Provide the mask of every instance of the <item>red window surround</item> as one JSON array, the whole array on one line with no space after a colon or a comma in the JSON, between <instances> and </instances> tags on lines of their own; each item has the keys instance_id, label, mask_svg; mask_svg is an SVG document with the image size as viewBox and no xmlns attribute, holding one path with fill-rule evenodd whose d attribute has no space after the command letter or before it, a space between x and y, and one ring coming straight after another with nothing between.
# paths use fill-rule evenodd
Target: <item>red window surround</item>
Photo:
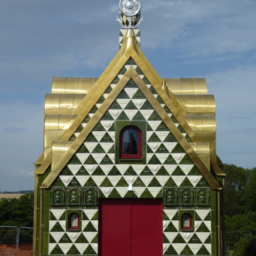
<instances>
[{"instance_id":1,"label":"red window surround","mask_svg":"<svg viewBox=\"0 0 256 256\"><path fill-rule=\"evenodd\" d=\"M186 213L184 213L181 218L182 223L181 224L181 228L184 230L191 230L192 228L192 216L190 214Z\"/></svg>"},{"instance_id":2,"label":"red window surround","mask_svg":"<svg viewBox=\"0 0 256 256\"><path fill-rule=\"evenodd\" d=\"M78 214L76 213L71 213L69 216L69 221L68 225L69 229L73 229L75 230L80 229L80 218Z\"/></svg>"},{"instance_id":3,"label":"red window surround","mask_svg":"<svg viewBox=\"0 0 256 256\"><path fill-rule=\"evenodd\" d=\"M140 130L137 127L133 126L127 126L125 127L124 127L120 134L120 158L123 159L141 159L142 157L142 134ZM127 136L129 133L129 141L127 141Z\"/></svg>"}]
</instances>

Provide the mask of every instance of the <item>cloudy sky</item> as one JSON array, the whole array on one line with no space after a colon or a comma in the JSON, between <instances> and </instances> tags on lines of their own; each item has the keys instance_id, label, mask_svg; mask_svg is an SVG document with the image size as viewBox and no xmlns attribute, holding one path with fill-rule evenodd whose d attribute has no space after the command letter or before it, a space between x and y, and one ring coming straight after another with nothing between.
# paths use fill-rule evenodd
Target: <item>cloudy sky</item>
<instances>
[{"instance_id":1,"label":"cloudy sky","mask_svg":"<svg viewBox=\"0 0 256 256\"><path fill-rule=\"evenodd\" d=\"M116 19L118 15L118 0L38 0L7 1L1 0L0 5L0 114L1 121L0 132L1 145L0 164L0 191L9 190L9 191L33 189L33 163L43 151L43 114L45 94L51 92L51 81L54 76L99 77L118 51L118 37L120 26ZM161 77L206 77L209 94L215 94L217 109L217 153L224 163L230 163L247 168L252 168L256 166L256 43L256 2L252 0L141 0L144 20L141 24L141 49Z\"/></svg>"}]
</instances>

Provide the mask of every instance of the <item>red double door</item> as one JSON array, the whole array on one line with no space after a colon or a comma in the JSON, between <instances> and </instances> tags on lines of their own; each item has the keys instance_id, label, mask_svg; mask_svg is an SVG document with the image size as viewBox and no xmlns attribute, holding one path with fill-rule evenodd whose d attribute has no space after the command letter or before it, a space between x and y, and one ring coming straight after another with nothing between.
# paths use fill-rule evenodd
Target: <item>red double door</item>
<instances>
[{"instance_id":1,"label":"red double door","mask_svg":"<svg viewBox=\"0 0 256 256\"><path fill-rule=\"evenodd\" d=\"M102 199L100 203L99 244L99 255L104 256L162 256L162 200L156 199Z\"/></svg>"}]
</instances>

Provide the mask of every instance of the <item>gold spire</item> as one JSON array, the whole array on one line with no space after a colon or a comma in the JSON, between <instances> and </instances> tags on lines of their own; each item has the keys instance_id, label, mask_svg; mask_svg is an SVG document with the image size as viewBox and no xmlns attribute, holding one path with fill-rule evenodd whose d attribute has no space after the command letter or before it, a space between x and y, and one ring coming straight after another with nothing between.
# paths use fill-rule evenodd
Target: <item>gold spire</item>
<instances>
[{"instance_id":1,"label":"gold spire","mask_svg":"<svg viewBox=\"0 0 256 256\"><path fill-rule=\"evenodd\" d=\"M122 55L131 48L133 48L139 56L139 53L137 47L139 47L138 43L136 39L136 37L134 33L133 29L127 29L126 35L125 35L122 48L123 48L123 52Z\"/></svg>"}]
</instances>

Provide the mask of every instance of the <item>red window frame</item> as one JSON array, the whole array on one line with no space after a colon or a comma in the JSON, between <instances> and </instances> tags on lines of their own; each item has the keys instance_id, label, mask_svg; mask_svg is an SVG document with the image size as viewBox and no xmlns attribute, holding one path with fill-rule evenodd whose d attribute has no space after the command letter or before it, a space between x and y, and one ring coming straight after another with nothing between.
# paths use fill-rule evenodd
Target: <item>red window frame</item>
<instances>
[{"instance_id":1,"label":"red window frame","mask_svg":"<svg viewBox=\"0 0 256 256\"><path fill-rule=\"evenodd\" d=\"M120 134L120 158L123 159L141 159L142 157L142 134L140 130L140 129L135 126L127 126L123 128ZM138 144L139 142L138 149L138 154L124 154L123 151L123 135L125 131L130 130L128 129L132 129L136 131L138 135Z\"/></svg>"},{"instance_id":2,"label":"red window frame","mask_svg":"<svg viewBox=\"0 0 256 256\"><path fill-rule=\"evenodd\" d=\"M80 229L80 218L79 214L75 213L71 213L69 216L69 221L68 225L69 229L77 230ZM71 226L71 219L72 215L77 215L78 219L78 226Z\"/></svg>"},{"instance_id":3,"label":"red window frame","mask_svg":"<svg viewBox=\"0 0 256 256\"><path fill-rule=\"evenodd\" d=\"M192 230L193 226L192 228L192 218L191 214L187 213L184 213L181 217L181 228L184 230ZM184 227L184 218L183 220L184 215L188 215L189 217L189 224L190 222L189 227Z\"/></svg>"}]
</instances>

